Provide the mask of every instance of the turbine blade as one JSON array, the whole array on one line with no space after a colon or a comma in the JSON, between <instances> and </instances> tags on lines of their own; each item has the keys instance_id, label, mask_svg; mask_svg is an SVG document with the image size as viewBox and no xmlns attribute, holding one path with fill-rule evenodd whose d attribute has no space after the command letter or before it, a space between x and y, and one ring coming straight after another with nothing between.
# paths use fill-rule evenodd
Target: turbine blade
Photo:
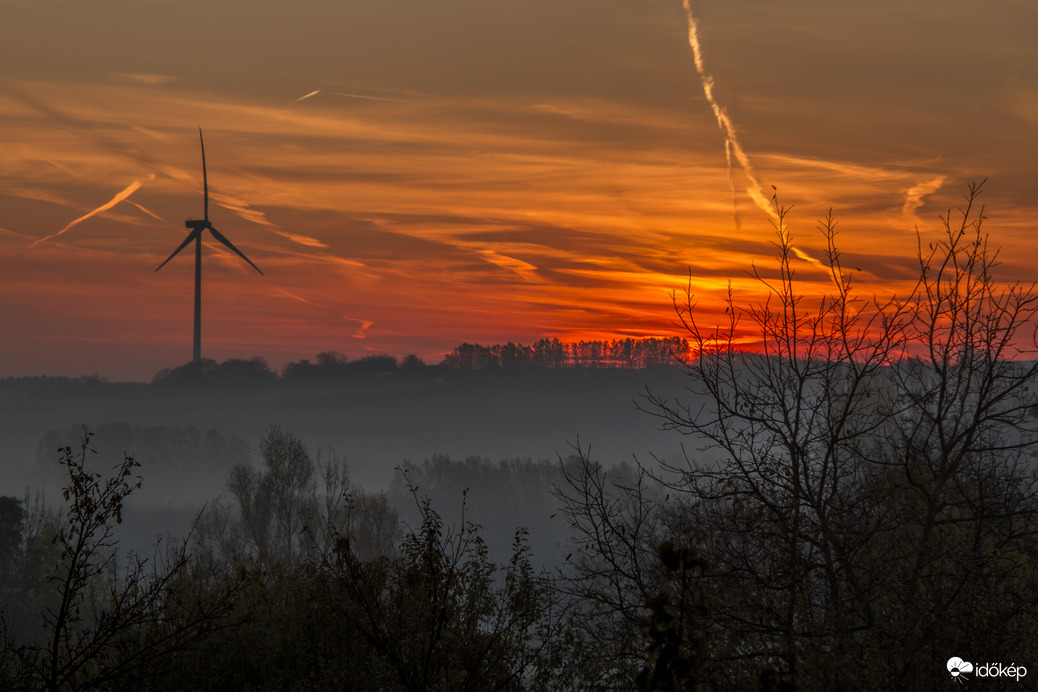
<instances>
[{"instance_id":1,"label":"turbine blade","mask_svg":"<svg viewBox=\"0 0 1038 692\"><path fill-rule=\"evenodd\" d=\"M204 219L208 222L208 209L209 201L207 181L207 176L204 147L204 141L201 128L199 127L203 172L204 211Z\"/></svg>"},{"instance_id":2,"label":"turbine blade","mask_svg":"<svg viewBox=\"0 0 1038 692\"><path fill-rule=\"evenodd\" d=\"M215 238L243 259L262 275L264 273L221 233L210 224L209 229Z\"/></svg>"},{"instance_id":3,"label":"turbine blade","mask_svg":"<svg viewBox=\"0 0 1038 692\"><path fill-rule=\"evenodd\" d=\"M186 238L176 250L163 262L154 270L157 271L162 268L166 264L192 241L199 237L200 231L202 229L195 229L190 232Z\"/></svg>"}]
</instances>

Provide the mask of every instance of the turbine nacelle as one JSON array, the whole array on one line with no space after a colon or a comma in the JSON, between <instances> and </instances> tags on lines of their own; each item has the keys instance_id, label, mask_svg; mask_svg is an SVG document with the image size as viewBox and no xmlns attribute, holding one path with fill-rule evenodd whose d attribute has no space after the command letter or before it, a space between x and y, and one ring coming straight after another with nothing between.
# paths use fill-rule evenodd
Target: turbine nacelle
<instances>
[{"instance_id":1,"label":"turbine nacelle","mask_svg":"<svg viewBox=\"0 0 1038 692\"><path fill-rule=\"evenodd\" d=\"M185 223L185 227L189 229L202 230L210 227L210 222L207 220L186 220Z\"/></svg>"}]
</instances>

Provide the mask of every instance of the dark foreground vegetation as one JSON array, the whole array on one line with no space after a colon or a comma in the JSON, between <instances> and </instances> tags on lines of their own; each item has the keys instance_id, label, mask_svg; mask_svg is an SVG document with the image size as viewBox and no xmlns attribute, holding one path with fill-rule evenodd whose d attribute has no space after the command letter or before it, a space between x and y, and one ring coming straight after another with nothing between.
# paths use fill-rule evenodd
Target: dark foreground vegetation
<instances>
[{"instance_id":1,"label":"dark foreground vegetation","mask_svg":"<svg viewBox=\"0 0 1038 692\"><path fill-rule=\"evenodd\" d=\"M234 464L225 495L202 511L188 540L144 556L119 554L112 534L126 498L140 485L137 463L128 457L109 474L91 468L88 441L59 453L68 480L60 514L11 498L0 498L0 603L6 624L0 655L0 687L13 689L704 690L937 690L964 680L949 675L949 658L1025 668L1025 679L1038 674L1038 506L1035 453L1038 436L1038 366L1032 361L1038 297L1032 287L994 282L995 253L988 248L974 186L958 216L945 218L945 235L921 247L918 283L910 294L887 300L858 300L836 250L834 221L823 221L833 293L810 307L798 293L785 211L776 202L779 260L766 304L729 306L733 322L720 328L700 325L691 293L675 303L696 357L685 362L689 390L685 402L648 394L641 406L690 441L686 460L643 468L607 469L581 452L547 471L543 465L468 468L544 489L551 476L551 498L570 527L568 557L556 572L535 570L524 530L517 529L510 559L491 561L479 527L462 516L445 521L429 500L464 463L436 462L403 471L399 484L413 499L415 521L402 522L386 496L357 489L334 455L312 454L292 432L271 427L260 442L262 465ZM733 346L748 325L765 345L761 354L738 353ZM1016 679L970 681L1003 690Z\"/></svg>"}]
</instances>

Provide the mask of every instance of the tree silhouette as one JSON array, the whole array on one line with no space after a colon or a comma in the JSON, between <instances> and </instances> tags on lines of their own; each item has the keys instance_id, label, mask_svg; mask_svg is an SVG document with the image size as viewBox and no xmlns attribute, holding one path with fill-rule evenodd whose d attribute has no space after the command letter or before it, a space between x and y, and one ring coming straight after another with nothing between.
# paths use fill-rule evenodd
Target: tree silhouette
<instances>
[{"instance_id":1,"label":"tree silhouette","mask_svg":"<svg viewBox=\"0 0 1038 692\"><path fill-rule=\"evenodd\" d=\"M1038 501L1034 461L1038 363L1019 359L1038 352L1034 329L1038 298L1033 286L996 282L997 253L988 247L979 185L971 185L962 209L943 217L943 236L919 247L917 285L901 297L862 299L855 293L852 274L843 269L832 214L821 222L832 293L812 304L801 294L787 210L774 199L779 270L774 275L753 269L768 298L743 307L729 294L726 325L703 324L690 287L674 305L696 356L685 361L689 395L681 402L650 394L641 405L667 428L687 436L689 453L683 464L662 464L658 477L670 502L655 504L646 486L629 484L604 497L602 476L588 464L563 488L571 521L585 539L573 583L586 588L597 573L616 581L606 601L614 622L634 629L637 609L648 604L662 582L650 552L665 539L694 549L707 566L695 580L704 597L703 647L687 641L687 649L704 652L699 681L723 688L747 688L755 682L821 690L881 688L921 690L934 688L949 652L965 648L992 659L1038 654L1038 613L1024 605L1038 596L1032 558L1038 554ZM759 338L761 352L742 352L737 346L747 324Z\"/></svg>"}]
</instances>

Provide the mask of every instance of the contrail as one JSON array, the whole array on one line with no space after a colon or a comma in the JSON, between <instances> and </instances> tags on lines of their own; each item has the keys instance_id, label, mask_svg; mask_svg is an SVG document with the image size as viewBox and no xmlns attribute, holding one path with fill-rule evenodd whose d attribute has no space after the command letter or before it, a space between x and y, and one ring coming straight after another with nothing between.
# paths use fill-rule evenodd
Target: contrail
<instances>
[{"instance_id":1,"label":"contrail","mask_svg":"<svg viewBox=\"0 0 1038 692\"><path fill-rule=\"evenodd\" d=\"M299 98L292 102L294 104L310 98L318 94L322 90L317 89Z\"/></svg>"},{"instance_id":2,"label":"contrail","mask_svg":"<svg viewBox=\"0 0 1038 692\"><path fill-rule=\"evenodd\" d=\"M729 180L732 180L731 154L733 153L752 184L747 190L756 205L773 219L777 217L775 211L763 192L763 188L748 157L737 139L734 127L726 112L718 103L713 93L714 81L705 69L698 33L698 23L693 14L689 0L683 0L683 5L688 21L688 40L693 53L694 62L702 83L704 93L712 109L725 142L728 165Z\"/></svg>"},{"instance_id":3,"label":"contrail","mask_svg":"<svg viewBox=\"0 0 1038 692\"><path fill-rule=\"evenodd\" d=\"M407 100L385 97L381 97L373 96L342 92L331 92L336 96L370 100L397 102L407 103Z\"/></svg>"},{"instance_id":4,"label":"contrail","mask_svg":"<svg viewBox=\"0 0 1038 692\"><path fill-rule=\"evenodd\" d=\"M303 303L317 307L321 307L319 304L305 298L292 293L280 287L274 287L273 291L275 295L282 295Z\"/></svg>"},{"instance_id":5,"label":"contrail","mask_svg":"<svg viewBox=\"0 0 1038 692\"><path fill-rule=\"evenodd\" d=\"M129 203L136 207L143 212L148 215L157 220L165 223L169 223L167 220L155 213L135 202L131 201Z\"/></svg>"},{"instance_id":6,"label":"contrail","mask_svg":"<svg viewBox=\"0 0 1038 692\"><path fill-rule=\"evenodd\" d=\"M45 241L52 239L65 233L80 223L90 218L106 211L112 208L129 197L138 189L143 185L142 181L137 180L132 183L123 190L117 194L108 202L71 222L59 231L43 238L37 240L28 246L30 249ZM151 174L143 183L154 179L155 175Z\"/></svg>"},{"instance_id":7,"label":"contrail","mask_svg":"<svg viewBox=\"0 0 1038 692\"><path fill-rule=\"evenodd\" d=\"M70 168L58 162L49 159L45 159L45 161L53 166L58 169L68 174L77 179L82 179L82 177Z\"/></svg>"},{"instance_id":8,"label":"contrail","mask_svg":"<svg viewBox=\"0 0 1038 692\"><path fill-rule=\"evenodd\" d=\"M738 201L733 174L732 155L732 149L729 141L726 137L725 144L726 168L728 182L732 196L732 202L733 218L737 232L741 230L741 218L738 209Z\"/></svg>"},{"instance_id":9,"label":"contrail","mask_svg":"<svg viewBox=\"0 0 1038 692\"><path fill-rule=\"evenodd\" d=\"M706 98L712 109L725 142L725 148L728 178L734 197L735 191L732 161L733 154L751 183L747 191L757 207L763 211L775 222L779 221L777 211L764 193L762 185L746 153L737 138L735 128L727 113L719 104L713 93L714 85L713 77L706 72L698 32L698 23L693 14L689 0L682 0L688 23L688 41L693 53L694 62L703 87ZM829 270L825 264L811 257L797 248L792 247L793 252L800 258L823 269ZM779 229L784 241L787 231L783 226ZM736 225L739 226L739 219L736 213Z\"/></svg>"}]
</instances>

